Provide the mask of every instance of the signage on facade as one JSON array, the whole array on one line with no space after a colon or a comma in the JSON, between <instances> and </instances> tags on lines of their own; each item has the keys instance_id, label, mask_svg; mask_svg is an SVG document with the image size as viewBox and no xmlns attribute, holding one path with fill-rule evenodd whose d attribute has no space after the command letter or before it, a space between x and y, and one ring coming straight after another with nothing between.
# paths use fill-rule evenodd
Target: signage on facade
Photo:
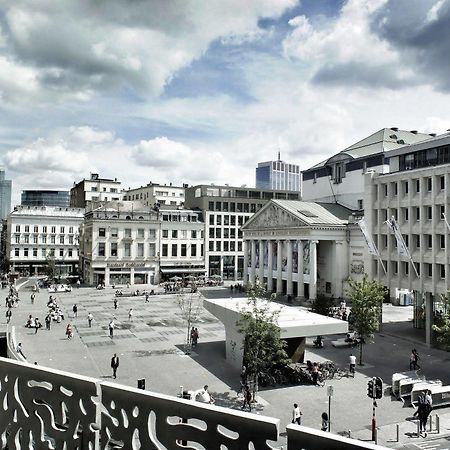
<instances>
[{"instance_id":1,"label":"signage on facade","mask_svg":"<svg viewBox=\"0 0 450 450\"><path fill-rule=\"evenodd\" d=\"M124 262L126 263L118 262L108 262L107 265L108 268L144 268L141 262Z\"/></svg>"}]
</instances>

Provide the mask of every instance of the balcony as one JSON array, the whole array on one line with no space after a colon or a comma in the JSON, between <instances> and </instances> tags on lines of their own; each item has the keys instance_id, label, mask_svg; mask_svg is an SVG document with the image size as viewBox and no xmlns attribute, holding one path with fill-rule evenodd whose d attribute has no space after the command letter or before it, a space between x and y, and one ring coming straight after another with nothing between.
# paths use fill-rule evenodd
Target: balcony
<instances>
[{"instance_id":1,"label":"balcony","mask_svg":"<svg viewBox=\"0 0 450 450\"><path fill-rule=\"evenodd\" d=\"M39 449L55 448L90 449L94 450L120 448L127 450L137 448L148 450L160 448L156 441L164 448L175 450L183 446L181 441L187 441L190 448L219 449L269 449L268 441L278 441L280 423L279 419L262 416L146 391L69 373L0 357L0 399L4 407L0 416L0 432L3 437L3 445L11 449L35 448ZM288 450L303 448L314 449L325 448L329 450L345 449L383 449L370 443L362 442L296 425L288 425L287 430ZM8 353L13 357L18 356L9 346Z\"/></svg>"}]
</instances>

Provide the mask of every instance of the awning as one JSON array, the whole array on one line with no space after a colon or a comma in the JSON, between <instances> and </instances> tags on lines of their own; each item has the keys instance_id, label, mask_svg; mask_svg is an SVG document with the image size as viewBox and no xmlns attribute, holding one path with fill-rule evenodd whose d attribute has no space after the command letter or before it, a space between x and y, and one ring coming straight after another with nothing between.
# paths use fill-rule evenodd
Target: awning
<instances>
[{"instance_id":1,"label":"awning","mask_svg":"<svg viewBox=\"0 0 450 450\"><path fill-rule=\"evenodd\" d=\"M205 273L207 269L203 268L179 268L161 267L161 272L165 274L168 273Z\"/></svg>"}]
</instances>

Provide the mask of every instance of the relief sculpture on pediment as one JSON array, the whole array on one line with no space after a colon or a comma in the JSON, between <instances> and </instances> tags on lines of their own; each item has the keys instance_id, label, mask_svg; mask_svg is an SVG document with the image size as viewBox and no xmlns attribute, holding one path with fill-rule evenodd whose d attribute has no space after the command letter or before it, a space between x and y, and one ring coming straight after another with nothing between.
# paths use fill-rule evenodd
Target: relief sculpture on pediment
<instances>
[{"instance_id":1,"label":"relief sculpture on pediment","mask_svg":"<svg viewBox=\"0 0 450 450\"><path fill-rule=\"evenodd\" d=\"M267 210L257 213L257 215L252 222L249 228L271 228L297 226L301 226L302 222L287 212L274 206L270 206Z\"/></svg>"}]
</instances>

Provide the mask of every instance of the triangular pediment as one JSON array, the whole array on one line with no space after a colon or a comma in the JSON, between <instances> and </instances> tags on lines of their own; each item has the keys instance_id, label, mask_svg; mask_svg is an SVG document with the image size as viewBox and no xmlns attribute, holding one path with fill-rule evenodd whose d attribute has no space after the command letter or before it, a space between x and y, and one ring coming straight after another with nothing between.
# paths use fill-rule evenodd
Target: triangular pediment
<instances>
[{"instance_id":1,"label":"triangular pediment","mask_svg":"<svg viewBox=\"0 0 450 450\"><path fill-rule=\"evenodd\" d=\"M269 203L252 217L244 226L245 229L254 229L277 228L289 228L302 226L306 226L307 224L291 213L273 203Z\"/></svg>"}]
</instances>

